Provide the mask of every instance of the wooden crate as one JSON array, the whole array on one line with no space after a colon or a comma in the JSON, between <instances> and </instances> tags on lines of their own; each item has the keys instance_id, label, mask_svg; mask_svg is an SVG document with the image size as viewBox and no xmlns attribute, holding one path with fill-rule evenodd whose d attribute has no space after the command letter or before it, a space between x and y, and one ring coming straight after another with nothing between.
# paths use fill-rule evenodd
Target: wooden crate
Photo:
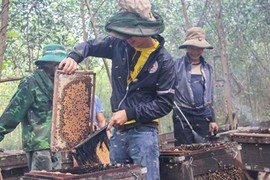
<instances>
[{"instance_id":1,"label":"wooden crate","mask_svg":"<svg viewBox=\"0 0 270 180\"><path fill-rule=\"evenodd\" d=\"M244 169L253 171L264 172L270 172L270 133L269 129L265 129L265 130L261 129L261 130L254 131L244 132L233 133L231 136L231 140L240 143L242 147L241 154L244 167Z\"/></svg>"},{"instance_id":2,"label":"wooden crate","mask_svg":"<svg viewBox=\"0 0 270 180\"><path fill-rule=\"evenodd\" d=\"M10 150L2 152L1 151L0 164L1 173L2 175L4 180L12 180L17 179L25 173L28 172L28 168L26 155L25 152L21 151Z\"/></svg>"},{"instance_id":3,"label":"wooden crate","mask_svg":"<svg viewBox=\"0 0 270 180\"><path fill-rule=\"evenodd\" d=\"M139 165L120 165L116 166L108 165L109 166L103 165L98 165L94 166L89 166L77 167L70 169L66 169L58 170L58 172L33 171L29 172L31 173L26 173L22 178L22 180L48 180L46 179L55 180L59 179L64 180L69 180L73 179L74 180L95 180L99 179L106 180L137 180L137 179L141 180L145 180L146 178L146 168Z\"/></svg>"},{"instance_id":4,"label":"wooden crate","mask_svg":"<svg viewBox=\"0 0 270 180\"><path fill-rule=\"evenodd\" d=\"M159 139L160 149L166 149L173 148L175 145L174 144L176 140L174 137L174 133L172 132L168 133L164 133L159 135Z\"/></svg>"},{"instance_id":5,"label":"wooden crate","mask_svg":"<svg viewBox=\"0 0 270 180\"><path fill-rule=\"evenodd\" d=\"M199 179L208 175L212 177L211 173L215 173L222 172L221 174L226 175L227 177L231 175L230 179L240 179L243 177L242 168L242 162L240 152L241 146L236 143L227 143L223 144L200 144L186 145L178 146L172 149L166 150L161 150L160 163L160 169L161 179L168 180L188 180ZM235 173L231 172L233 171L238 172L237 178Z\"/></svg>"}]
</instances>

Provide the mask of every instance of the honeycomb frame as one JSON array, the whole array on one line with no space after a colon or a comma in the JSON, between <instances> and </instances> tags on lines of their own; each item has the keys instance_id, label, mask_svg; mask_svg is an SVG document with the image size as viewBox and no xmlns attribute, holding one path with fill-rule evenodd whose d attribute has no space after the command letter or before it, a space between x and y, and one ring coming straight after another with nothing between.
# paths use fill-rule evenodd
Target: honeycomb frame
<instances>
[{"instance_id":1,"label":"honeycomb frame","mask_svg":"<svg viewBox=\"0 0 270 180\"><path fill-rule=\"evenodd\" d=\"M94 104L95 86L96 74L92 71L75 71L75 73L69 75L63 74L61 70L57 70L55 74L54 87L53 109L52 116L51 143L51 151L54 152L60 151L65 152L73 150L75 146L84 140L89 134L89 119L92 123L94 117L90 117L90 109Z\"/></svg>"}]
</instances>

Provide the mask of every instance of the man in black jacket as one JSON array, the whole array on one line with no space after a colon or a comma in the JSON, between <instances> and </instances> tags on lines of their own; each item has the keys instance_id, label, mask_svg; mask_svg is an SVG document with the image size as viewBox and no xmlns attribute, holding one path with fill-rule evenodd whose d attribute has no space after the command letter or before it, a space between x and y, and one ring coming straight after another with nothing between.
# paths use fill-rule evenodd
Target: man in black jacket
<instances>
[{"instance_id":1,"label":"man in black jacket","mask_svg":"<svg viewBox=\"0 0 270 180\"><path fill-rule=\"evenodd\" d=\"M132 164L140 164L147 167L147 179L159 179L159 156L158 133L158 122L161 117L167 114L171 111L173 104L175 80L175 72L172 58L164 46L164 39L158 34L164 31L164 26L162 18L157 14L152 14L155 18L155 20L144 19L136 13L126 12L121 12L112 17L106 25L106 30L113 36L108 36L102 39L95 39L76 45L73 51L60 63L59 67L63 66L63 71L68 74L74 72L77 67L77 63L80 63L85 57L91 56L107 58L112 60L112 65L111 69L113 90L111 100L111 106L113 114L106 129L109 130L113 127L113 132L110 141L110 157L111 163Z\"/></svg>"}]
</instances>

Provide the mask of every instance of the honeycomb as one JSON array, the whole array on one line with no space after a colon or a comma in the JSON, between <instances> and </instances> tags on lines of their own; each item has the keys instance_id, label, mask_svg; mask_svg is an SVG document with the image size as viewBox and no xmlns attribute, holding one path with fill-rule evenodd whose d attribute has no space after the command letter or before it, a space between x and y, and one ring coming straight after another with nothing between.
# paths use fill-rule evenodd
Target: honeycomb
<instances>
[{"instance_id":1,"label":"honeycomb","mask_svg":"<svg viewBox=\"0 0 270 180\"><path fill-rule=\"evenodd\" d=\"M96 149L96 153L100 161L100 163L105 164L109 164L110 162L109 155L109 151L105 143L103 142L101 143L100 141Z\"/></svg>"},{"instance_id":2,"label":"honeycomb","mask_svg":"<svg viewBox=\"0 0 270 180\"><path fill-rule=\"evenodd\" d=\"M90 110L89 103L89 93L88 95L89 90L87 88L85 83L81 81L76 82L70 83L70 85L66 87L64 91L63 106L63 111L61 124L62 128L62 136L69 144L69 146L76 146L78 142L78 141L82 141L85 137L85 134L87 134L88 125L89 121L89 108Z\"/></svg>"},{"instance_id":3,"label":"honeycomb","mask_svg":"<svg viewBox=\"0 0 270 180\"><path fill-rule=\"evenodd\" d=\"M91 77L92 71L84 71L76 72L71 75L66 75L61 73L61 71L57 71L55 77L53 109L52 127L51 150L55 152L56 151L69 151L73 149L77 145L85 139L89 134L89 127L88 129L89 119L90 105L92 104L91 95L94 86L91 82L92 78Z\"/></svg>"}]
</instances>

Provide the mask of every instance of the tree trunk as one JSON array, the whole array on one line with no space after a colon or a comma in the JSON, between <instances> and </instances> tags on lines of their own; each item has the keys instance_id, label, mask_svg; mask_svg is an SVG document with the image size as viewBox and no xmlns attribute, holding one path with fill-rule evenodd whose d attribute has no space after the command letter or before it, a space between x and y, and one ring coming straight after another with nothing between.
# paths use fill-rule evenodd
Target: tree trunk
<instances>
[{"instance_id":1,"label":"tree trunk","mask_svg":"<svg viewBox=\"0 0 270 180\"><path fill-rule=\"evenodd\" d=\"M215 15L217 23L217 28L219 43L219 47L221 56L221 60L222 68L224 79L224 94L226 107L227 109L228 117L230 125L230 129L235 129L237 128L237 124L236 119L233 118L233 114L234 108L232 103L231 88L230 86L229 75L228 60L226 50L226 41L223 24L221 20L222 8L221 3L219 0L215 0L214 7L215 5L214 11L215 9Z\"/></svg>"},{"instance_id":2,"label":"tree trunk","mask_svg":"<svg viewBox=\"0 0 270 180\"><path fill-rule=\"evenodd\" d=\"M88 34L86 30L85 15L84 6L85 8L84 0L81 0L80 3L80 7L82 22L83 37L83 41L87 41L88 37ZM89 58L86 58L85 61L86 69L89 70L90 70L90 67Z\"/></svg>"},{"instance_id":3,"label":"tree trunk","mask_svg":"<svg viewBox=\"0 0 270 180\"><path fill-rule=\"evenodd\" d=\"M4 58L4 54L6 47L6 36L8 21L9 2L9 0L2 0L2 13L1 26L0 43L0 79L1 81L2 73L2 65Z\"/></svg>"},{"instance_id":4,"label":"tree trunk","mask_svg":"<svg viewBox=\"0 0 270 180\"><path fill-rule=\"evenodd\" d=\"M184 0L181 0L183 14L184 16L186 25L186 29L189 29L191 27L188 17L185 4Z\"/></svg>"},{"instance_id":5,"label":"tree trunk","mask_svg":"<svg viewBox=\"0 0 270 180\"><path fill-rule=\"evenodd\" d=\"M95 37L97 38L98 37L98 33L97 35L95 24L94 19L92 15L92 12L91 11L89 2L86 0L85 1L85 2L87 6L90 19L94 32ZM105 66L108 78L109 78L109 81L112 88L112 86L110 71L108 65L108 63L107 63L105 58L103 58L103 62ZM104 1L101 3L102 4Z\"/></svg>"}]
</instances>

